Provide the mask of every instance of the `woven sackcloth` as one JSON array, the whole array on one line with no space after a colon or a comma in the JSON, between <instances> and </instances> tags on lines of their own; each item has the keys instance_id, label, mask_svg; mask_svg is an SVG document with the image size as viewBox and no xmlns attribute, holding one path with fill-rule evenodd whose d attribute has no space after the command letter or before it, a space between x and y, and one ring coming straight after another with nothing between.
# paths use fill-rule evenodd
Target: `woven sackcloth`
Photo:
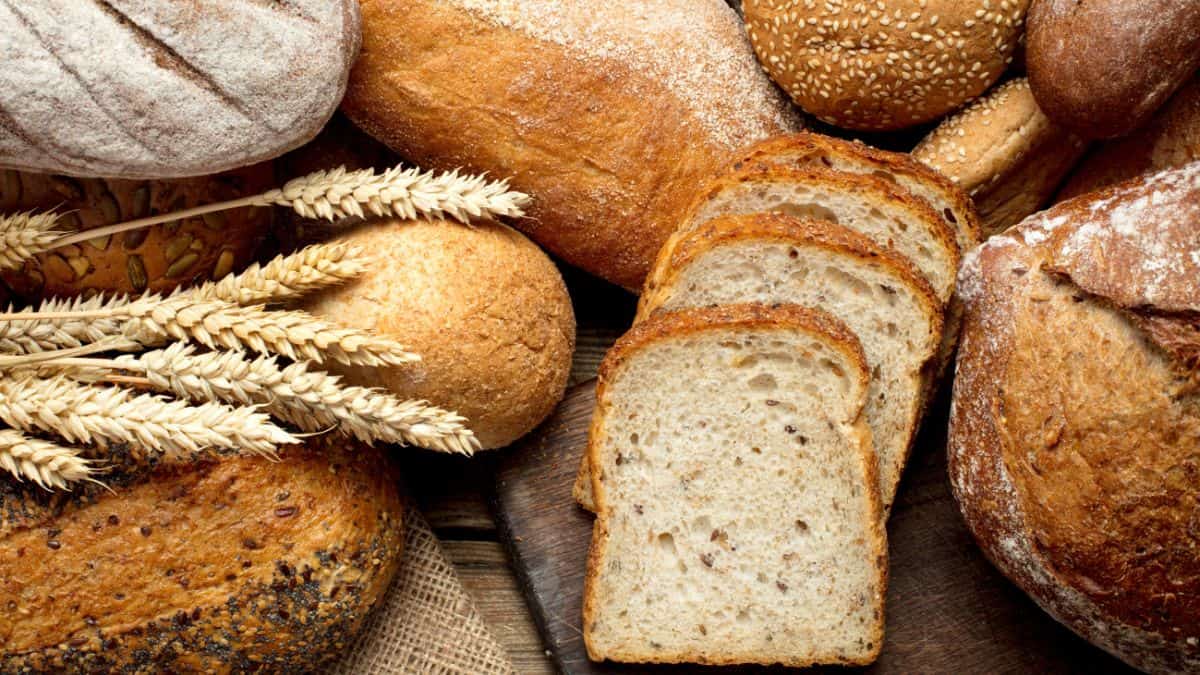
<instances>
[{"instance_id":1,"label":"woven sackcloth","mask_svg":"<svg viewBox=\"0 0 1200 675\"><path fill-rule=\"evenodd\" d=\"M488 630L474 603L458 579L452 563L445 557L438 541L419 511L410 504L405 513L405 541L402 564L384 599L369 618L361 634L329 672L351 674L474 674L515 673L514 668L505 651Z\"/></svg>"}]
</instances>

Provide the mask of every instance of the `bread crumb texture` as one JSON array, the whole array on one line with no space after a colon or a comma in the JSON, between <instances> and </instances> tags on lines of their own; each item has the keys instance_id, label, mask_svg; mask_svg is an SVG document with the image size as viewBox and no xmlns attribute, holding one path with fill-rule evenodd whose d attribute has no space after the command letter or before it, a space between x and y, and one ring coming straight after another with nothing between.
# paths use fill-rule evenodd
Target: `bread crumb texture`
<instances>
[{"instance_id":1,"label":"bread crumb texture","mask_svg":"<svg viewBox=\"0 0 1200 675\"><path fill-rule=\"evenodd\" d=\"M802 108L828 123L853 129L882 130L903 128L938 118L985 91L1007 69L1020 38L1029 0L909 0L886 2L879 0L745 0L744 9L749 38L766 71Z\"/></svg>"}]
</instances>

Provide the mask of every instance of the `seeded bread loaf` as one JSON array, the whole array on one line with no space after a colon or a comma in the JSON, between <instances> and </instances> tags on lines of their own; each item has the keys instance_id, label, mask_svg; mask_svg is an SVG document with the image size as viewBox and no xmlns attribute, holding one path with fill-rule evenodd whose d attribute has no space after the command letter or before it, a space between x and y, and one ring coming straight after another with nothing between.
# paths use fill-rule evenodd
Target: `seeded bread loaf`
<instances>
[{"instance_id":1,"label":"seeded bread loaf","mask_svg":"<svg viewBox=\"0 0 1200 675\"><path fill-rule=\"evenodd\" d=\"M975 103L945 120L912 150L913 157L942 173L971 195L978 209L985 238L1008 228L1044 206L1087 148L1082 139L1051 121L1040 109L1025 78L1018 78L999 86Z\"/></svg>"},{"instance_id":2,"label":"seeded bread loaf","mask_svg":"<svg viewBox=\"0 0 1200 675\"><path fill-rule=\"evenodd\" d=\"M893 0L887 3L838 0L799 3L794 0L744 0L743 5L749 37L766 71L802 108L829 124L860 130L893 130L935 120L985 91L1006 69L1019 42L1029 0Z\"/></svg>"},{"instance_id":3,"label":"seeded bread loaf","mask_svg":"<svg viewBox=\"0 0 1200 675\"><path fill-rule=\"evenodd\" d=\"M887 553L869 433L861 420L869 373L854 335L828 315L792 306L739 305L662 314L640 323L609 352L601 368L589 445L598 510L584 591L583 632L590 658L629 662L776 663L798 666L820 663L869 663L878 653L882 642Z\"/></svg>"},{"instance_id":4,"label":"seeded bread loaf","mask_svg":"<svg viewBox=\"0 0 1200 675\"><path fill-rule=\"evenodd\" d=\"M139 293L145 291L164 292L200 281L219 278L248 264L272 223L273 208L245 207L131 231L120 235L91 240L38 255L21 269L0 272L0 281L27 302L46 296L70 296L96 292ZM54 210L62 214L59 228L68 231L94 228L136 218L254 194L274 188L274 172L270 162L207 177L152 181L109 179L85 179L0 169L0 213Z\"/></svg>"},{"instance_id":5,"label":"seeded bread loaf","mask_svg":"<svg viewBox=\"0 0 1200 675\"><path fill-rule=\"evenodd\" d=\"M354 0L291 0L287 2L116 0L64 3L46 0L0 3L0 21L6 28L0 59L7 66L0 76L0 167L83 176L162 178L209 174L270 159L311 139L337 108L360 43L358 7Z\"/></svg>"},{"instance_id":6,"label":"seeded bread loaf","mask_svg":"<svg viewBox=\"0 0 1200 675\"><path fill-rule=\"evenodd\" d=\"M1200 65L1200 4L1192 0L1097 0L1033 0L1029 13L1027 68L1034 95L1049 118L1086 138L1107 138L1125 135L1141 126Z\"/></svg>"},{"instance_id":7,"label":"seeded bread loaf","mask_svg":"<svg viewBox=\"0 0 1200 675\"><path fill-rule=\"evenodd\" d=\"M514 187L535 197L528 218L513 223L547 249L571 263L629 289L638 289L657 251L676 224L699 182L727 163L744 144L800 127L799 119L758 68L735 13L721 0L363 0L364 49L354 68L343 109L361 127L419 165L433 169L465 168L512 178Z\"/></svg>"},{"instance_id":8,"label":"seeded bread loaf","mask_svg":"<svg viewBox=\"0 0 1200 675\"><path fill-rule=\"evenodd\" d=\"M0 481L0 655L0 672L21 672L305 672L318 668L348 644L398 568L402 543L402 509L394 478L379 451L336 436L315 437L301 447L289 448L282 462L246 455L214 456L174 463L158 457L142 459L118 447L113 454L115 468L103 477L113 491L87 485L69 493L49 493L31 485Z\"/></svg>"},{"instance_id":9,"label":"seeded bread loaf","mask_svg":"<svg viewBox=\"0 0 1200 675\"><path fill-rule=\"evenodd\" d=\"M1067 201L990 240L964 265L960 285L967 309L954 392L949 443L949 469L953 489L969 527L990 559L1049 613L1085 638L1141 669L1157 673L1200 671L1200 559L1196 555L1197 524L1200 520L1195 485L1200 444L1200 284L1196 223L1200 222L1200 164L1194 164Z\"/></svg>"}]
</instances>

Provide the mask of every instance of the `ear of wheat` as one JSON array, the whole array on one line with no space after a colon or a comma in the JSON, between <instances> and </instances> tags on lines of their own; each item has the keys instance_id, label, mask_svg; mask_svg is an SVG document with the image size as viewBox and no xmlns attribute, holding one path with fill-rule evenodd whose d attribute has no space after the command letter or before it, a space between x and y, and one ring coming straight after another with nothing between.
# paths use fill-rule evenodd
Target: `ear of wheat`
<instances>
[{"instance_id":1,"label":"ear of wheat","mask_svg":"<svg viewBox=\"0 0 1200 675\"><path fill-rule=\"evenodd\" d=\"M133 443L157 452L193 454L207 448L245 450L273 456L278 446L300 442L298 438L273 424L267 415L250 408L208 403L194 406L146 394L135 394L123 388L79 384L61 376L46 379L26 375L0 378L0 419L9 426L24 431L39 430L55 434L70 442L106 445L110 443Z\"/></svg>"},{"instance_id":2,"label":"ear of wheat","mask_svg":"<svg viewBox=\"0 0 1200 675\"><path fill-rule=\"evenodd\" d=\"M366 267L361 250L346 243L337 241L310 246L289 255L276 257L264 265L253 264L240 273L181 292L199 300L220 300L242 305L285 302L314 291L337 285L356 278L365 273Z\"/></svg>"},{"instance_id":3,"label":"ear of wheat","mask_svg":"<svg viewBox=\"0 0 1200 675\"><path fill-rule=\"evenodd\" d=\"M65 233L55 230L59 216L54 213L38 213L29 211L0 217L0 270L21 268L25 261L43 251Z\"/></svg>"},{"instance_id":4,"label":"ear of wheat","mask_svg":"<svg viewBox=\"0 0 1200 675\"><path fill-rule=\"evenodd\" d=\"M120 334L122 321L119 317L119 310L130 302L123 296L108 298L97 296L90 299L50 299L42 302L35 310L19 314L25 318L11 320L0 320L0 352L8 354L30 354L52 350L77 347L98 341L106 337Z\"/></svg>"},{"instance_id":5,"label":"ear of wheat","mask_svg":"<svg viewBox=\"0 0 1200 675\"><path fill-rule=\"evenodd\" d=\"M11 429L0 429L0 469L8 472L19 481L28 479L43 488L68 489L69 484L78 481L94 481L95 466L91 461L80 456L77 450L32 437Z\"/></svg>"}]
</instances>

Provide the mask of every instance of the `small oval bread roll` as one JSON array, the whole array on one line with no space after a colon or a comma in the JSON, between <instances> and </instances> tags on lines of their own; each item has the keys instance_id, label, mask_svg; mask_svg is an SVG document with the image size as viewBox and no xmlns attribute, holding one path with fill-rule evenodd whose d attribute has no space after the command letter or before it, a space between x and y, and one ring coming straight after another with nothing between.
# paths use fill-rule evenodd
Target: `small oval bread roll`
<instances>
[{"instance_id":1,"label":"small oval bread roll","mask_svg":"<svg viewBox=\"0 0 1200 675\"><path fill-rule=\"evenodd\" d=\"M309 311L349 326L376 330L421 355L421 363L393 368L350 368L338 370L357 385L385 387L404 397L424 399L465 416L485 449L503 447L531 430L549 414L564 393L574 347L575 325L571 302L557 268L535 244L507 226L488 222L469 226L440 221L402 221L395 219L370 222L343 236L371 256L370 272L357 282L315 296L306 306Z\"/></svg>"},{"instance_id":2,"label":"small oval bread roll","mask_svg":"<svg viewBox=\"0 0 1200 675\"><path fill-rule=\"evenodd\" d=\"M938 118L985 91L1006 69L1018 44L1029 0L899 0L886 3L839 0L800 3L793 0L745 0L743 7L750 40L767 72L801 107L827 123L858 130L890 130L908 127Z\"/></svg>"}]
</instances>

